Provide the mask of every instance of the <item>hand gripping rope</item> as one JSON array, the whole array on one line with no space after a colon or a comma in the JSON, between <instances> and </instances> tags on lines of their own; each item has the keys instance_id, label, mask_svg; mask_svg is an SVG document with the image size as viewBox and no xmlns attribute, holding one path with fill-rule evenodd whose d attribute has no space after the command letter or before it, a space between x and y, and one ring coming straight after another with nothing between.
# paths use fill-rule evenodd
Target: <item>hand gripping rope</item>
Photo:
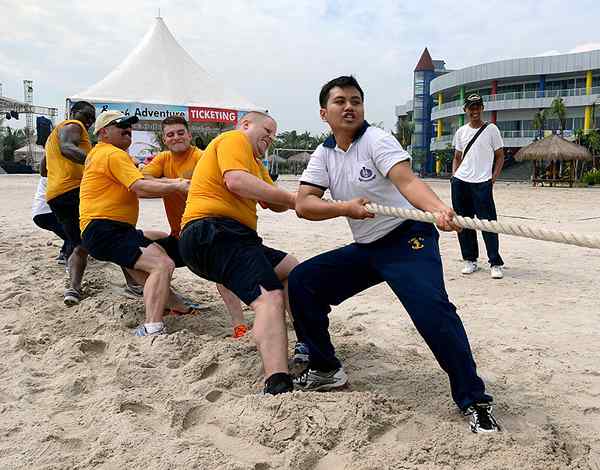
<instances>
[{"instance_id":1,"label":"hand gripping rope","mask_svg":"<svg viewBox=\"0 0 600 470\"><path fill-rule=\"evenodd\" d=\"M580 234L569 232L564 232L540 228L534 228L517 224L458 216L455 216L453 220L455 224L463 228L516 236L577 246L591 248L600 249L600 236ZM413 209L404 209L379 205L380 204L368 203L364 207L372 213L431 223L436 223L435 216L431 213Z\"/></svg>"}]
</instances>

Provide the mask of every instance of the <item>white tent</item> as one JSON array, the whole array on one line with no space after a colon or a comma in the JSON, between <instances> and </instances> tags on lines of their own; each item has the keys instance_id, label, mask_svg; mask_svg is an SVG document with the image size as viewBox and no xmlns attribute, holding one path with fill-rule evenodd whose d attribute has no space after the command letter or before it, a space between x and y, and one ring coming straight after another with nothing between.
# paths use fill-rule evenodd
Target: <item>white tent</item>
<instances>
[{"instance_id":1,"label":"white tent","mask_svg":"<svg viewBox=\"0 0 600 470\"><path fill-rule=\"evenodd\" d=\"M31 148L33 160L30 157L30 152L29 145L26 145L14 151L14 160L17 161L25 160L29 164L35 169L39 168L40 163L45 154L45 147L33 143Z\"/></svg>"},{"instance_id":2,"label":"white tent","mask_svg":"<svg viewBox=\"0 0 600 470\"><path fill-rule=\"evenodd\" d=\"M241 111L264 110L225 86L219 81L210 76L178 43L167 27L162 18L157 17L155 23L146 34L139 45L124 59L122 63L102 80L89 88L69 98L71 102L79 100L89 101L93 103L143 103L179 106L230 109Z\"/></svg>"}]
</instances>

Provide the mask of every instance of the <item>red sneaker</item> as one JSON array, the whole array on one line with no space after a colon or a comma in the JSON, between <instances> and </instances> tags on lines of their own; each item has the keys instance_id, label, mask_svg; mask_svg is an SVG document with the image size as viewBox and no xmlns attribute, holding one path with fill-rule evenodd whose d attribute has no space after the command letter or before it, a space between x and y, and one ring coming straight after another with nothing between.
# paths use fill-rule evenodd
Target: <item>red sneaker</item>
<instances>
[{"instance_id":1,"label":"red sneaker","mask_svg":"<svg viewBox=\"0 0 600 470\"><path fill-rule=\"evenodd\" d=\"M246 334L249 330L246 324L240 324L234 327L233 339L238 339L246 335Z\"/></svg>"}]
</instances>

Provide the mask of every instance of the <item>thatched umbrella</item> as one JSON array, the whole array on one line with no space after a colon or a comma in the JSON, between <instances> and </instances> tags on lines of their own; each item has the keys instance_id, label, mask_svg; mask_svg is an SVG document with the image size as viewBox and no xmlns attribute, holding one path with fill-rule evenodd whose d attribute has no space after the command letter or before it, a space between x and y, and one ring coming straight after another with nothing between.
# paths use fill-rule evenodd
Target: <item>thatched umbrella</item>
<instances>
[{"instance_id":1,"label":"thatched umbrella","mask_svg":"<svg viewBox=\"0 0 600 470\"><path fill-rule=\"evenodd\" d=\"M520 149L514 157L518 161L533 160L534 163L532 181L534 185L538 182L550 182L550 186L555 182L561 182L560 175L557 179L555 164L552 168L552 176L549 178L537 178L537 162L542 160L555 162L570 161L569 176L568 182L571 187L574 179L574 168L573 161L586 160L592 160L592 156L588 149L584 147L568 141L561 137L553 134Z\"/></svg>"},{"instance_id":2,"label":"thatched umbrella","mask_svg":"<svg viewBox=\"0 0 600 470\"><path fill-rule=\"evenodd\" d=\"M554 134L528 145L520 149L515 156L516 161L533 160L544 160L548 161L571 160L591 160L592 156L588 149L584 147L568 141L561 137Z\"/></svg>"}]
</instances>

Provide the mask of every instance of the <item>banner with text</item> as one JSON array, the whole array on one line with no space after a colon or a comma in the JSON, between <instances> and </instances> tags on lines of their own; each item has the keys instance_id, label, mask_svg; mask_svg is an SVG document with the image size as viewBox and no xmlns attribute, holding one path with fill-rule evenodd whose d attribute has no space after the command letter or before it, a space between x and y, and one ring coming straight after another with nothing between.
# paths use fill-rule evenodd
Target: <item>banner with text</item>
<instances>
[{"instance_id":1,"label":"banner with text","mask_svg":"<svg viewBox=\"0 0 600 470\"><path fill-rule=\"evenodd\" d=\"M132 103L94 103L97 115L106 110L115 110L123 112L126 116L137 116L142 121L161 121L170 116L180 116L188 120L188 108L184 106L176 106L156 104Z\"/></svg>"},{"instance_id":2,"label":"banner with text","mask_svg":"<svg viewBox=\"0 0 600 470\"><path fill-rule=\"evenodd\" d=\"M190 122L211 123L223 123L235 125L238 119L238 113L236 110L200 107L189 107L189 118Z\"/></svg>"}]
</instances>

